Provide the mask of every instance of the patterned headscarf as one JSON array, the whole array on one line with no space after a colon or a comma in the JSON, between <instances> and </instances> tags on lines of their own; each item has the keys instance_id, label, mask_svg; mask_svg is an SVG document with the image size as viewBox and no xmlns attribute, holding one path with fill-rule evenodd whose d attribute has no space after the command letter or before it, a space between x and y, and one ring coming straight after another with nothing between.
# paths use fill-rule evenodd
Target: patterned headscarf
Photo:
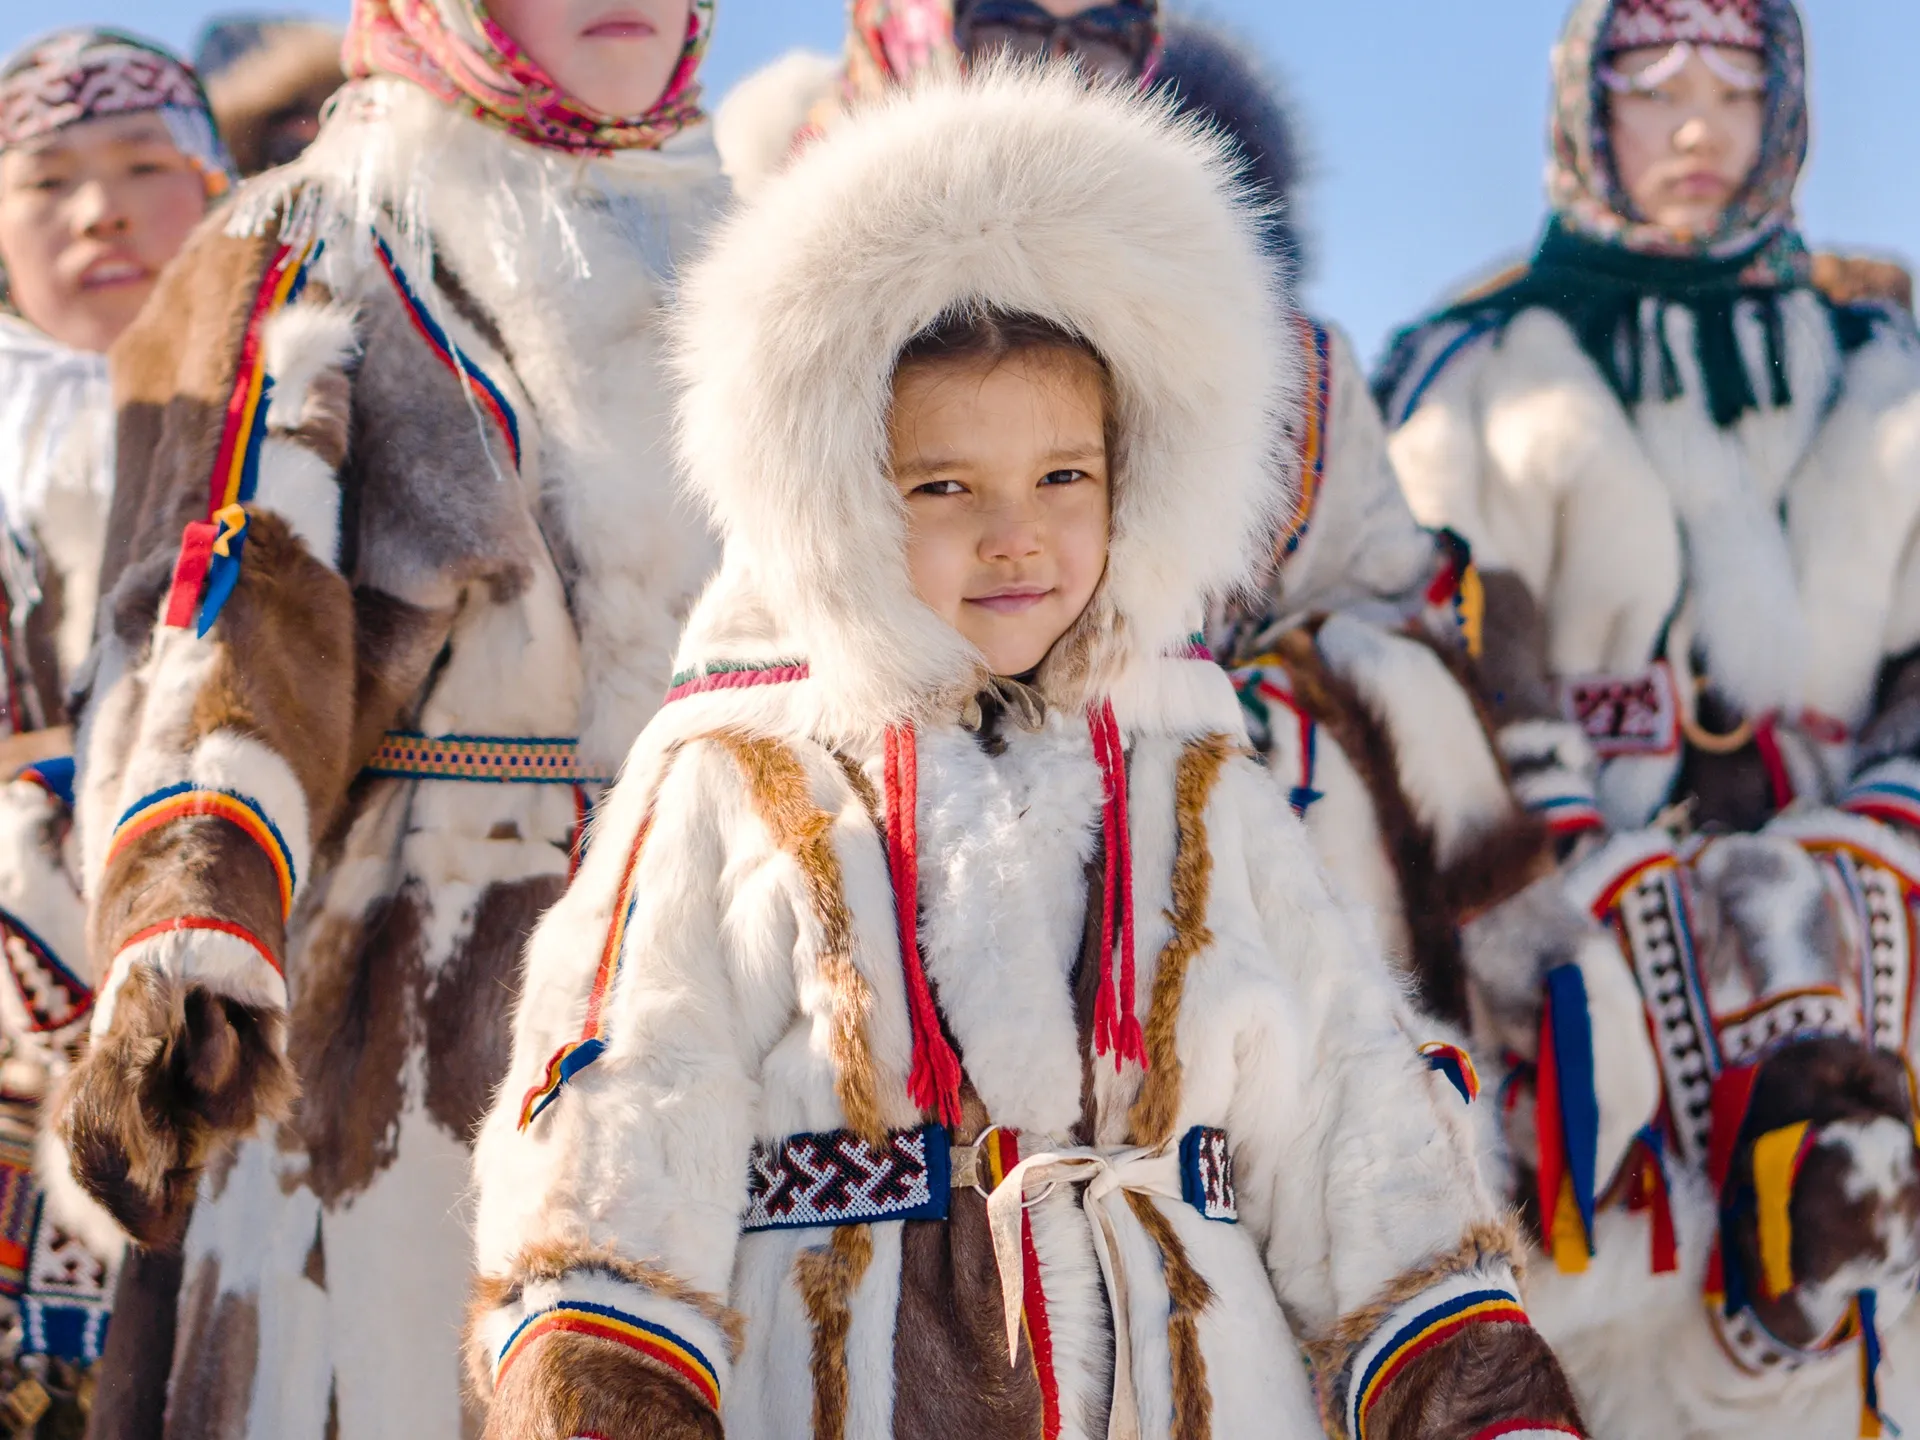
<instances>
[{"instance_id":1,"label":"patterned headscarf","mask_svg":"<svg viewBox=\"0 0 1920 1440\"><path fill-rule=\"evenodd\" d=\"M111 29L76 28L57 32L29 44L0 66L0 150L44 137L67 126L94 119L151 111L160 113L175 144L202 175L210 197L224 193L231 182L231 163L219 139L201 83L186 63L156 44Z\"/></svg>"},{"instance_id":2,"label":"patterned headscarf","mask_svg":"<svg viewBox=\"0 0 1920 1440\"><path fill-rule=\"evenodd\" d=\"M457 106L523 140L551 149L586 154L659 146L702 118L696 74L712 28L715 0L693 0L679 60L659 100L644 114L621 117L604 115L565 93L487 13L483 0L355 0L343 54L349 76L394 75L413 81L447 104Z\"/></svg>"},{"instance_id":3,"label":"patterned headscarf","mask_svg":"<svg viewBox=\"0 0 1920 1440\"><path fill-rule=\"evenodd\" d=\"M1795 230L1794 195L1808 147L1804 33L1793 0L1578 0L1553 55L1555 95L1548 180L1549 199L1563 230L1641 255L1718 259L1756 251L1749 283L1796 283L1804 278L1806 261ZM1720 33L1752 33L1757 23L1766 75L1765 119L1760 157L1752 176L1711 236L1681 235L1635 216L1618 183L1604 122L1609 92L1599 70L1608 53L1621 47L1616 37L1654 36L1648 44L1676 43Z\"/></svg>"},{"instance_id":4,"label":"patterned headscarf","mask_svg":"<svg viewBox=\"0 0 1920 1440\"><path fill-rule=\"evenodd\" d=\"M895 85L932 73L950 73L958 68L960 58L955 35L956 0L851 0L845 87L850 98L870 99L879 97ZM1157 68L1160 46L1158 38L1141 78L1143 87L1151 82ZM1158 12L1158 0L1138 0L1145 9Z\"/></svg>"}]
</instances>

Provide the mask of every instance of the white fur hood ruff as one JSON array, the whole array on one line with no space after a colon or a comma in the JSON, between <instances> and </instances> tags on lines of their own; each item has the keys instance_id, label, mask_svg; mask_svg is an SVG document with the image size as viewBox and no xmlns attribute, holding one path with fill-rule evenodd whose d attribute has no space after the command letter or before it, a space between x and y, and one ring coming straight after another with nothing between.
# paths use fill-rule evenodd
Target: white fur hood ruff
<instances>
[{"instance_id":1,"label":"white fur hood ruff","mask_svg":"<svg viewBox=\"0 0 1920 1440\"><path fill-rule=\"evenodd\" d=\"M776 656L810 665L815 723L843 732L939 712L983 679L982 656L913 595L905 559L905 509L888 474L887 421L895 359L911 338L946 313L971 304L1036 314L1084 336L1108 362L1120 411L1109 568L1092 604L1043 665L1038 684L1052 704L1073 709L1106 692L1136 689L1197 627L1207 601L1246 580L1292 480L1275 438L1297 386L1279 278L1261 252L1256 213L1242 204L1231 158L1210 132L1137 95L1086 91L1071 74L1009 69L932 84L857 112L762 188L685 280L677 362L682 384L680 442L689 479L724 534L724 568L693 618L678 668Z\"/></svg>"}]
</instances>

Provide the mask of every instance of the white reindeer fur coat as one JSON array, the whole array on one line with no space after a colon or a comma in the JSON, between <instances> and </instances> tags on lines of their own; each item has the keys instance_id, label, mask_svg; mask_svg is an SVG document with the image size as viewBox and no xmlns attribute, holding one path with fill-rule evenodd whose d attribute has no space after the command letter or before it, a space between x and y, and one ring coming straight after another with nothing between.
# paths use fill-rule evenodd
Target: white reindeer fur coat
<instances>
[{"instance_id":1,"label":"white reindeer fur coat","mask_svg":"<svg viewBox=\"0 0 1920 1440\"><path fill-rule=\"evenodd\" d=\"M1496 1208L1479 1183L1460 1097L1420 1062L1412 1016L1329 892L1302 829L1248 755L1235 695L1216 666L1174 657L1209 599L1248 573L1276 505L1275 418L1296 401L1281 301L1212 139L1129 97L1085 93L1070 76L1003 73L890 101L837 127L734 218L684 290L682 442L692 483L726 537L723 568L692 616L677 665L688 686L650 725L629 758L577 880L535 933L514 1028L514 1063L475 1153L480 1283L472 1361L486 1377L520 1326L558 1306L592 1301L673 1332L712 1360L729 1437L832 1436L949 1435L959 1416L923 1414L924 1374L895 1383L928 1320L912 1301L911 1224L740 1234L749 1146L796 1133L921 1124L906 1087L912 1036L883 830L883 728L917 726L920 933L927 971L985 1120L1064 1143L1082 1119L1083 1070L1069 977L1080 950L1103 792L1083 713L1110 696L1128 753L1139 1000L1154 1068L1091 1066L1091 1139L1124 1145L1152 1112L1156 1143L1200 1123L1231 1131L1242 1223L1223 1226L1179 1202L1139 1197L1214 1295L1185 1332L1147 1226L1121 1209L1140 1434L1163 1436L1220 1436L1321 1434L1299 1349L1310 1341L1341 1378L1354 1318L1446 1276L1507 1274ZM980 657L912 595L885 437L894 356L942 313L969 303L1035 313L1084 335L1109 364L1117 396L1119 445L1110 563L1096 599L1040 669L1047 718L992 753L957 718L985 678ZM1079 1201L1064 1184L1031 1210L1065 1436L1105 1434L1111 1355L1100 1274ZM618 905L628 915L603 1013L606 1050L523 1126L523 1098L541 1089L556 1050L577 1038ZM522 1421L538 1358L505 1375L493 1404ZM1198 860L1209 878L1196 890L1175 871ZM744 1348L729 1343L726 1310L744 1319Z\"/></svg>"}]
</instances>

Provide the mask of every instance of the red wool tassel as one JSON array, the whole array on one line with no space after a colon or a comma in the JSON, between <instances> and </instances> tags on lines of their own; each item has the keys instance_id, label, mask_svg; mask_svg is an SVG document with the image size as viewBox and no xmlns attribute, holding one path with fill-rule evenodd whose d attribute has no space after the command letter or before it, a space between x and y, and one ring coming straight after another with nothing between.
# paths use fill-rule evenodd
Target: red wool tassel
<instances>
[{"instance_id":1,"label":"red wool tassel","mask_svg":"<svg viewBox=\"0 0 1920 1440\"><path fill-rule=\"evenodd\" d=\"M924 969L917 936L918 888L917 855L917 753L912 726L889 727L885 735L884 778L886 792L888 865L896 906L901 956L911 1020L914 1058L907 1088L913 1103L951 1129L961 1123L961 1066L945 1035Z\"/></svg>"},{"instance_id":2,"label":"red wool tassel","mask_svg":"<svg viewBox=\"0 0 1920 1440\"><path fill-rule=\"evenodd\" d=\"M1093 753L1103 775L1103 828L1105 863L1102 921L1102 970L1095 1006L1095 1052L1113 1056L1116 1073L1129 1058L1144 1070L1149 1068L1143 1030L1136 1008L1136 972L1132 869L1125 752L1120 732L1110 701L1088 714ZM1119 976L1115 976L1115 940L1119 948Z\"/></svg>"}]
</instances>

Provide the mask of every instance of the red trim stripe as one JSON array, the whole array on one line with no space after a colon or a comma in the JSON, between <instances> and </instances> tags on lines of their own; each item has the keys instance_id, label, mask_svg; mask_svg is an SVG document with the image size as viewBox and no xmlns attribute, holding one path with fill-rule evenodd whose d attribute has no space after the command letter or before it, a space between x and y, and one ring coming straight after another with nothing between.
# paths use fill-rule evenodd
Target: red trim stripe
<instances>
[{"instance_id":1,"label":"red trim stripe","mask_svg":"<svg viewBox=\"0 0 1920 1440\"><path fill-rule=\"evenodd\" d=\"M268 946L247 928L231 921L209 916L185 916L154 923L133 933L116 949L116 956L149 939L165 934L184 931L208 931L230 935L247 943L271 970L284 981L283 968Z\"/></svg>"}]
</instances>

